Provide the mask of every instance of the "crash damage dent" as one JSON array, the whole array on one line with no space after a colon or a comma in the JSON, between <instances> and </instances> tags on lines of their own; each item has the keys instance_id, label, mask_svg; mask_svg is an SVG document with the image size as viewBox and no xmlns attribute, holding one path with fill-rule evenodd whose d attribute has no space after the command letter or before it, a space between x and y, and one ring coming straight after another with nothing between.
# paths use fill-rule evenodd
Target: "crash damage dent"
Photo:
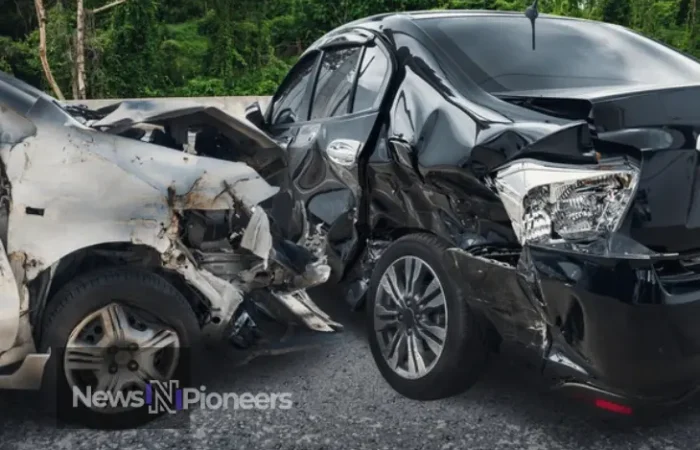
<instances>
[{"instance_id":1,"label":"crash damage dent","mask_svg":"<svg viewBox=\"0 0 700 450\"><path fill-rule=\"evenodd\" d=\"M0 156L11 190L11 203L6 238L9 261L0 257L0 277L9 278L11 273L20 290L5 293L1 321L0 351L22 347L24 354L34 350L28 317L27 285L44 271L53 267L64 257L78 250L105 243L133 243L153 248L162 256L162 267L177 272L209 302L213 316L204 330L209 335L219 337L242 301L245 287L219 277L200 267L180 239L182 228L179 217L186 211L245 210L252 218L242 237L242 245L267 264L272 245L267 217L256 205L278 192L246 164L193 155L135 140L96 131L81 124L67 115L57 123L55 106L39 98L25 118L3 109ZM14 284L2 283L5 290Z\"/></svg>"},{"instance_id":2,"label":"crash damage dent","mask_svg":"<svg viewBox=\"0 0 700 450\"><path fill-rule=\"evenodd\" d=\"M665 261L674 261L678 254L659 254L620 233L612 233L591 242L581 243L561 241L547 244L527 245L518 251L490 246L476 246L464 249L457 247L450 248L445 258L456 279L464 280L461 284L472 307L483 312L504 340L523 344L541 357L543 370L561 377L597 378L605 374L607 379L625 370L624 362L634 350L621 345L623 341L617 337L625 320L652 321L653 305L648 305L649 298L662 303L663 281L654 268ZM662 327L661 342L680 344L672 338L673 330ZM640 311L639 306L645 303L649 311ZM691 332L683 325L683 334Z\"/></svg>"},{"instance_id":3,"label":"crash damage dent","mask_svg":"<svg viewBox=\"0 0 700 450\"><path fill-rule=\"evenodd\" d=\"M369 288L369 283L373 273L374 268L381 256L391 244L390 240L376 238L369 240L359 261L355 268L355 275L350 283L348 283L346 294L346 300L350 305L353 310L359 309L364 303L365 296Z\"/></svg>"}]
</instances>

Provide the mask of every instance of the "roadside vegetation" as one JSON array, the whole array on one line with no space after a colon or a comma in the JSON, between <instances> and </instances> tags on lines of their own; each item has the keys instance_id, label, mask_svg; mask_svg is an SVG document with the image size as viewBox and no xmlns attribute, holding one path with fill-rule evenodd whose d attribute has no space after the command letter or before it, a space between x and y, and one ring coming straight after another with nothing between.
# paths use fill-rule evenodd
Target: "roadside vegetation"
<instances>
[{"instance_id":1,"label":"roadside vegetation","mask_svg":"<svg viewBox=\"0 0 700 450\"><path fill-rule=\"evenodd\" d=\"M351 20L381 12L427 9L491 9L524 11L532 0L170 0L0 0L0 68L55 95L59 91L67 98L103 98L169 96L266 95L272 92L303 49L326 31ZM700 56L700 38L698 34L697 0L540 0L539 12L596 19L625 25L696 56ZM38 5L45 13L45 63L42 67ZM55 81L53 85L48 81L47 66Z\"/></svg>"}]
</instances>

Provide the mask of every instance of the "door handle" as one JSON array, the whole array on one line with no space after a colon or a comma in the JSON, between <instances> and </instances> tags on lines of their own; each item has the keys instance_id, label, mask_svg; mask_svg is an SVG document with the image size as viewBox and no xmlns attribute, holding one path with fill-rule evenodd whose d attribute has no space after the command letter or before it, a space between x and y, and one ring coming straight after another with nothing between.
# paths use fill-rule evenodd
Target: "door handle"
<instances>
[{"instance_id":1,"label":"door handle","mask_svg":"<svg viewBox=\"0 0 700 450\"><path fill-rule=\"evenodd\" d=\"M331 161L343 166L351 166L355 164L357 157L362 145L360 141L349 139L338 139L331 142L326 149L327 154Z\"/></svg>"}]
</instances>

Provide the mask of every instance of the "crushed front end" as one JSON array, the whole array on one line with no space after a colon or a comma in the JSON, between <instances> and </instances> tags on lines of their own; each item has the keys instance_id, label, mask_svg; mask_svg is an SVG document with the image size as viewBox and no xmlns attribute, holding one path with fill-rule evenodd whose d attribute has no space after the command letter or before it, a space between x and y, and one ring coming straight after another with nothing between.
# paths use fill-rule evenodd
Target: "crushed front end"
<instances>
[{"instance_id":1,"label":"crushed front end","mask_svg":"<svg viewBox=\"0 0 700 450\"><path fill-rule=\"evenodd\" d=\"M0 366L14 363L34 352L41 335L42 314L53 293L79 275L102 268L128 266L157 274L171 283L188 300L205 338L214 341L228 340L238 347L249 348L261 343L266 330L259 329L262 322L280 325L283 330L333 333L343 328L315 305L305 289L324 283L331 273L323 255L280 237L262 205L280 191L261 176L269 156L279 149L240 120L215 109L191 103L169 105L156 101L122 102L106 114L79 108L66 109L40 92L29 96L16 79L0 77L0 103L13 107L0 107L0 252L5 259L0 270L8 279L0 317Z\"/></svg>"},{"instance_id":2,"label":"crushed front end","mask_svg":"<svg viewBox=\"0 0 700 450\"><path fill-rule=\"evenodd\" d=\"M452 249L446 257L456 279L460 279L473 304L486 315L504 342L516 342L539 362L536 367L552 380L555 386L574 393L600 408L627 415L651 407L675 405L696 392L700 379L700 249L694 242L700 234L700 223L693 222L695 208L694 179L698 151L670 151L664 158L649 152L638 159L628 157L602 158L598 163L583 165L554 164L534 159L518 159L498 169L489 184L507 210L519 245L481 244ZM675 173L668 159L692 179ZM678 232L687 237L682 244L677 238ZM658 196L665 193L665 202Z\"/></svg>"}]
</instances>

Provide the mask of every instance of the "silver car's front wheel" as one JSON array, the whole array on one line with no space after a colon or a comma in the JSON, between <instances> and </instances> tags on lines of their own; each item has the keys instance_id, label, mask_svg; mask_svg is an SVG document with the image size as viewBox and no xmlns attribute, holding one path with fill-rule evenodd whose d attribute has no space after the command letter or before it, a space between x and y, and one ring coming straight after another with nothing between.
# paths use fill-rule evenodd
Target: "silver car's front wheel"
<instances>
[{"instance_id":1,"label":"silver car's front wheel","mask_svg":"<svg viewBox=\"0 0 700 450\"><path fill-rule=\"evenodd\" d=\"M200 366L198 362L202 354L200 325L186 297L159 274L127 267L98 270L81 276L67 283L49 300L42 322L40 350L52 353L44 373L44 390L47 404L55 405L58 419L98 428L130 428L144 424L164 413L164 408L151 408L148 395L150 382L173 382L173 387L183 388L191 386ZM164 386L150 386L160 390Z\"/></svg>"},{"instance_id":2,"label":"silver car's front wheel","mask_svg":"<svg viewBox=\"0 0 700 450\"><path fill-rule=\"evenodd\" d=\"M84 391L89 385L93 391L109 392L114 395L131 390L143 391L149 382L169 380L173 376L179 360L180 352L180 340L176 331L135 308L114 302L91 313L75 326L68 339L64 355L64 371L69 386ZM104 407L99 410L104 413L122 412L126 408L118 407Z\"/></svg>"},{"instance_id":3,"label":"silver car's front wheel","mask_svg":"<svg viewBox=\"0 0 700 450\"><path fill-rule=\"evenodd\" d=\"M447 318L448 312L443 287L433 269L421 258L414 256L405 256L395 260L384 272L380 281L374 306L374 327L381 350L390 368L403 378L414 379L422 377L431 371L442 353L447 333Z\"/></svg>"}]
</instances>

